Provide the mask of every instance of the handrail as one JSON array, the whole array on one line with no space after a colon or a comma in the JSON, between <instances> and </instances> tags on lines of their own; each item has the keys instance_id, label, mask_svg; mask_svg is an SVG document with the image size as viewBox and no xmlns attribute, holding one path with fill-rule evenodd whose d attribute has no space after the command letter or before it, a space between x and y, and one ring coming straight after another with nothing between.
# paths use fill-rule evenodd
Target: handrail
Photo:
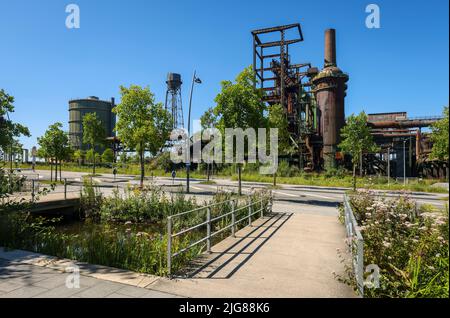
<instances>
[{"instance_id":1,"label":"handrail","mask_svg":"<svg viewBox=\"0 0 450 318\"><path fill-rule=\"evenodd\" d=\"M349 252L351 253L352 259L352 265L358 289L360 293L361 297L364 297L364 240L362 235L359 229L357 222L350 204L349 198L347 194L344 194L344 220L347 233L348 245Z\"/></svg>"},{"instance_id":2,"label":"handrail","mask_svg":"<svg viewBox=\"0 0 450 318\"><path fill-rule=\"evenodd\" d=\"M211 238L231 228L231 236L235 237L236 225L245 220L248 220L248 225L252 226L252 216L253 216L259 213L262 218L264 215L265 210L272 212L273 199L272 192L270 195L253 202L251 202L241 207L237 207L238 198L236 198L212 204L202 207L172 215L167 217L167 235L168 239L167 250L167 258L168 276L171 277L172 271L172 262L173 258L187 251L197 245L206 241L207 245L207 252L211 252ZM180 216L200 211L201 210L206 210L206 220L200 223L174 233L173 232L173 219ZM173 238L197 229L206 225L206 236L190 244L186 247L175 252L172 251L172 246ZM211 208L214 207L231 203L231 211L211 218ZM224 218L231 215L231 223L214 232L211 231L211 227L212 223ZM248 213L242 218L236 221L236 212L243 210L244 209L248 209ZM266 201L267 205L263 205Z\"/></svg>"}]
</instances>

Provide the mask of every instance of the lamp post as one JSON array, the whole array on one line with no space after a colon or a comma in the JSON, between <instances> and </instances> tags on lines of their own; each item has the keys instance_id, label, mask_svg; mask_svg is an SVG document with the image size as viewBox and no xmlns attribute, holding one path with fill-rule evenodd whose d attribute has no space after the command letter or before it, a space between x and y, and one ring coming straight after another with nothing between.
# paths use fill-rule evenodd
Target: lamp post
<instances>
[{"instance_id":1,"label":"lamp post","mask_svg":"<svg viewBox=\"0 0 450 318\"><path fill-rule=\"evenodd\" d=\"M189 187L190 177L190 163L191 165L190 158L190 133L191 113L191 108L192 98L194 86L195 83L200 84L202 83L200 79L196 77L196 71L194 71L192 81L190 93L189 105L188 116L188 148L189 146L188 156L186 164L186 192L189 193L190 191Z\"/></svg>"},{"instance_id":2,"label":"lamp post","mask_svg":"<svg viewBox=\"0 0 450 318\"><path fill-rule=\"evenodd\" d=\"M12 161L13 155L12 150L13 152L13 136L11 132L10 149L9 157L10 161L10 173L14 172L13 171L13 165ZM8 117L8 122L11 122L10 118L9 113L10 112L6 111L7 119Z\"/></svg>"},{"instance_id":3,"label":"lamp post","mask_svg":"<svg viewBox=\"0 0 450 318\"><path fill-rule=\"evenodd\" d=\"M388 183L388 187L390 184L390 147L388 147L387 152L387 171Z\"/></svg>"},{"instance_id":4,"label":"lamp post","mask_svg":"<svg viewBox=\"0 0 450 318\"><path fill-rule=\"evenodd\" d=\"M406 140L407 139L403 140L403 166L404 172L403 170L404 174L403 172L404 178L404 186L406 186Z\"/></svg>"}]
</instances>

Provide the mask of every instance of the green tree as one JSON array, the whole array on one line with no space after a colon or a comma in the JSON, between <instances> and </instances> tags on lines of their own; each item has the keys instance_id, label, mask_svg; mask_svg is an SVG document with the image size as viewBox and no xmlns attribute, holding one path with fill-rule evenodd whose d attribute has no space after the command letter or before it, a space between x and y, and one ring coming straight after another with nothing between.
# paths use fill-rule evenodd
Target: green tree
<instances>
[{"instance_id":1,"label":"green tree","mask_svg":"<svg viewBox=\"0 0 450 318\"><path fill-rule=\"evenodd\" d=\"M102 161L105 163L113 163L114 159L114 153L112 149L110 148L106 148L102 155Z\"/></svg>"},{"instance_id":2,"label":"green tree","mask_svg":"<svg viewBox=\"0 0 450 318\"><path fill-rule=\"evenodd\" d=\"M83 118L83 143L87 144L95 153L97 147L102 145L105 143L106 133L103 125L101 121L98 117L96 113L87 113ZM93 174L95 174L96 160L97 156L93 156Z\"/></svg>"},{"instance_id":3,"label":"green tree","mask_svg":"<svg viewBox=\"0 0 450 318\"><path fill-rule=\"evenodd\" d=\"M282 106L278 104L274 104L269 106L268 124L268 128L278 128L278 143L279 153L285 155L291 153L292 149L291 150L290 135L288 129L288 122L285 111Z\"/></svg>"},{"instance_id":4,"label":"green tree","mask_svg":"<svg viewBox=\"0 0 450 318\"><path fill-rule=\"evenodd\" d=\"M269 106L269 113L267 123L268 128L278 128L278 150L280 154L288 154L292 152L292 149L290 143L287 118L284 110L282 106L278 104L274 104ZM274 173L273 178L273 185L276 186L276 181L277 173ZM266 139L269 141L269 138Z\"/></svg>"},{"instance_id":5,"label":"green tree","mask_svg":"<svg viewBox=\"0 0 450 318\"><path fill-rule=\"evenodd\" d=\"M433 142L432 150L430 154L430 158L448 161L449 159L449 106L445 106L443 112L443 118L432 125L431 141Z\"/></svg>"},{"instance_id":6,"label":"green tree","mask_svg":"<svg viewBox=\"0 0 450 318\"><path fill-rule=\"evenodd\" d=\"M82 165L80 164L84 161L85 155L85 154L83 150L79 149L80 150L76 150L73 155L73 160L79 164L77 165Z\"/></svg>"},{"instance_id":7,"label":"green tree","mask_svg":"<svg viewBox=\"0 0 450 318\"><path fill-rule=\"evenodd\" d=\"M140 170L140 184L143 188L145 173L145 164L144 155L147 150L151 155L155 155L164 145L169 138L172 127L171 117L168 111L165 110L162 103L156 103L154 95L148 87L144 88L136 85L132 85L128 88L123 86L120 87L121 93L121 103L116 106L113 110L118 116L118 120L115 129L125 147L135 150L139 156Z\"/></svg>"},{"instance_id":8,"label":"green tree","mask_svg":"<svg viewBox=\"0 0 450 318\"><path fill-rule=\"evenodd\" d=\"M71 150L69 145L69 141L68 134L62 130L62 124L58 122L49 126L49 127L43 136L38 138L38 143L40 147L39 151L40 155L50 160L50 164L51 166L55 165L55 181L59 180L58 179L58 163L61 164L61 161L67 159L69 155ZM61 176L61 167L60 169L60 178ZM50 179L52 180L52 174Z\"/></svg>"},{"instance_id":9,"label":"green tree","mask_svg":"<svg viewBox=\"0 0 450 318\"><path fill-rule=\"evenodd\" d=\"M93 164L95 162L99 162L101 157L99 153L95 152L95 150L93 149L89 149L86 153L85 158L87 162Z\"/></svg>"},{"instance_id":10,"label":"green tree","mask_svg":"<svg viewBox=\"0 0 450 318\"><path fill-rule=\"evenodd\" d=\"M341 130L341 142L339 145L340 149L346 154L351 154L353 170L353 189L356 190L356 169L360 156L365 152L375 152L378 148L373 139L371 133L371 129L367 124L367 116L363 111L358 115L353 114L347 118L346 125Z\"/></svg>"},{"instance_id":11,"label":"green tree","mask_svg":"<svg viewBox=\"0 0 450 318\"><path fill-rule=\"evenodd\" d=\"M2 88L0 91L0 149L5 153L11 152L11 147L14 147L15 142L15 138L22 136L30 137L30 133L28 128L18 123L15 123L9 119L9 113L14 112L14 97L7 94ZM12 167L12 161L11 164Z\"/></svg>"},{"instance_id":12,"label":"green tree","mask_svg":"<svg viewBox=\"0 0 450 318\"><path fill-rule=\"evenodd\" d=\"M266 127L266 121L264 117L265 105L262 101L262 91L256 88L257 84L255 81L254 73L251 66L244 69L236 78L234 83L231 81L222 81L221 86L221 91L215 98L216 105L213 110L212 113L217 121L217 127L224 136L225 128L241 128L244 130L248 128L258 128ZM241 194L241 163L238 163L239 194Z\"/></svg>"}]
</instances>

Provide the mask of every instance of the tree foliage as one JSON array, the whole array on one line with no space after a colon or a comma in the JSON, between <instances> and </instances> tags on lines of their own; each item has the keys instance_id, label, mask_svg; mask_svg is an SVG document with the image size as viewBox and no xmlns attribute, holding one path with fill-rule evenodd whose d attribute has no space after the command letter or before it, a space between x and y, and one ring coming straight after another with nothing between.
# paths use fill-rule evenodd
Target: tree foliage
<instances>
[{"instance_id":1,"label":"tree foliage","mask_svg":"<svg viewBox=\"0 0 450 318\"><path fill-rule=\"evenodd\" d=\"M354 189L356 186L356 179L355 170L361 155L366 152L376 152L378 148L371 134L371 128L367 124L367 116L363 111L358 115L353 114L347 118L346 125L341 130L341 142L339 146L343 153L351 155L353 168L353 179Z\"/></svg>"},{"instance_id":2,"label":"tree foliage","mask_svg":"<svg viewBox=\"0 0 450 318\"><path fill-rule=\"evenodd\" d=\"M49 126L49 127L43 136L38 138L38 143L40 147L39 152L39 156L49 159L57 164L63 160L67 160L71 153L71 149L69 143L68 133L62 130L63 125L59 121Z\"/></svg>"},{"instance_id":3,"label":"tree foliage","mask_svg":"<svg viewBox=\"0 0 450 318\"><path fill-rule=\"evenodd\" d=\"M221 91L215 98L216 105L212 112L217 119L218 129L224 132L224 128L239 128L246 129L251 127L256 129L261 127L266 127L264 113L266 106L262 100L262 91L256 88L254 74L251 66L244 69L236 78L234 83L231 81L222 81L221 86Z\"/></svg>"},{"instance_id":4,"label":"tree foliage","mask_svg":"<svg viewBox=\"0 0 450 318\"><path fill-rule=\"evenodd\" d=\"M106 135L105 129L100 119L95 112L93 113L89 113L83 116L83 142L88 145L93 152L95 152L98 146L104 145L105 141ZM93 174L95 174L96 161L97 157L93 155Z\"/></svg>"},{"instance_id":5,"label":"tree foliage","mask_svg":"<svg viewBox=\"0 0 450 318\"><path fill-rule=\"evenodd\" d=\"M14 123L12 120L8 119L8 113L14 112L14 97L7 94L2 88L0 91L0 149L4 151L9 151L8 149L14 142L15 138L22 136L30 137L30 133L28 128L18 123Z\"/></svg>"},{"instance_id":6,"label":"tree foliage","mask_svg":"<svg viewBox=\"0 0 450 318\"><path fill-rule=\"evenodd\" d=\"M436 122L431 128L432 129L431 140L433 143L432 151L429 158L435 159L444 160L448 161L449 157L449 106L445 106L443 112L444 118Z\"/></svg>"},{"instance_id":7,"label":"tree foliage","mask_svg":"<svg viewBox=\"0 0 450 318\"><path fill-rule=\"evenodd\" d=\"M172 127L171 117L167 110L165 110L162 103L156 103L154 95L148 87L144 88L136 85L132 85L128 88L123 86L120 87L122 97L121 102L113 110L118 116L118 121L115 128L122 142L127 149L134 149L139 155L141 170L141 185L142 187L145 174L144 163L144 153L147 151L154 155L161 149L169 138Z\"/></svg>"},{"instance_id":8,"label":"tree foliage","mask_svg":"<svg viewBox=\"0 0 450 318\"><path fill-rule=\"evenodd\" d=\"M105 163L112 163L114 160L114 153L112 149L110 148L106 148L102 155L102 161Z\"/></svg>"},{"instance_id":9,"label":"tree foliage","mask_svg":"<svg viewBox=\"0 0 450 318\"><path fill-rule=\"evenodd\" d=\"M293 151L290 140L290 135L288 129L288 123L286 115L284 110L282 106L278 104L273 105L269 106L269 113L267 123L268 121L268 128L278 128L278 148L280 154L288 154Z\"/></svg>"}]
</instances>

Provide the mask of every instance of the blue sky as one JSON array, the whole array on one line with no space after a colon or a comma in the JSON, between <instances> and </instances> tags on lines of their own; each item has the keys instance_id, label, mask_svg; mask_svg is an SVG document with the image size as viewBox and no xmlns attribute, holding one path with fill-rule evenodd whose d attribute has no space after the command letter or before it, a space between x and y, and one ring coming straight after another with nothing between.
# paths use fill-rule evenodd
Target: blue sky
<instances>
[{"instance_id":1,"label":"blue sky","mask_svg":"<svg viewBox=\"0 0 450 318\"><path fill-rule=\"evenodd\" d=\"M408 1L319 0L315 1L287 0L280 3L262 0L238 1L175 0L171 1L126 0L34 0L0 0L0 86L16 98L16 111L11 118L30 126L33 137L21 139L27 148L32 147L50 124L60 120L67 128L69 99L94 95L106 100L113 96L120 100L119 85L149 85L157 100L163 102L165 95L165 79L167 72L179 72L184 80L183 97L186 114L190 79L195 68L204 83L195 87L192 119L197 118L209 107L214 105L214 99L220 88L220 80L233 79L245 67L252 64L251 29L301 22L305 40L291 51L293 62L308 62L323 67L324 30L331 27L337 29L337 58L339 67L351 75L346 103L346 115L363 110L367 112L406 111L412 116L440 114L443 106L448 104L449 68L448 0ZM81 29L70 30L65 27L65 6L70 3L78 4L81 11ZM377 3L381 10L381 29L367 29L365 25L365 6L371 3Z\"/></svg>"}]
</instances>

